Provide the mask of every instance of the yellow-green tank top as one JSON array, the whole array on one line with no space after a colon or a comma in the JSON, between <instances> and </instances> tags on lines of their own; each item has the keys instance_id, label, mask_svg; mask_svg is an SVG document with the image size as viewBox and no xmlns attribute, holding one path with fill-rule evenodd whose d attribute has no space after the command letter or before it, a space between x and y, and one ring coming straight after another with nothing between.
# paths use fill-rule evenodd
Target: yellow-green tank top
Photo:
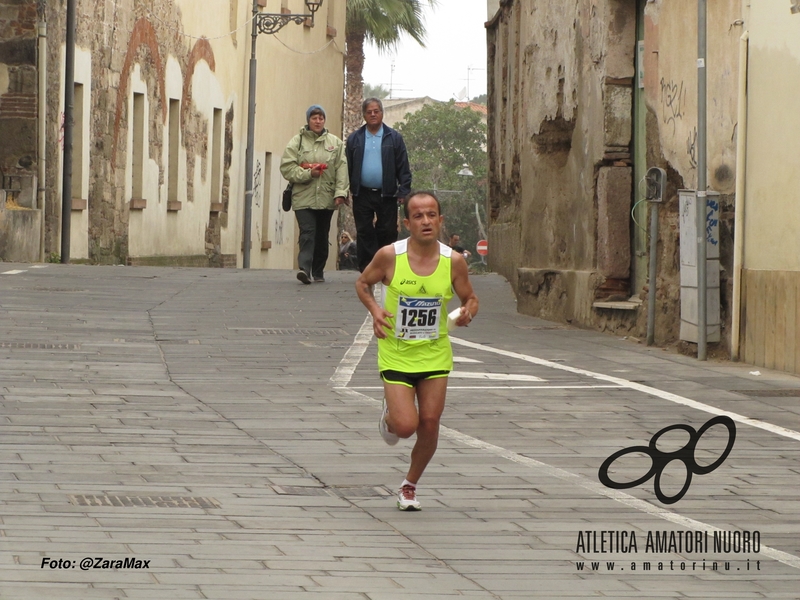
<instances>
[{"instance_id":1,"label":"yellow-green tank top","mask_svg":"<svg viewBox=\"0 0 800 600\"><path fill-rule=\"evenodd\" d=\"M378 339L378 370L394 370L406 373L416 373L445 370L452 370L453 364L452 351L447 329L447 304L453 296L451 273L451 261L452 249L439 242L440 253L438 267L431 275L422 277L412 271L408 258L408 238L393 244L396 256L394 273L391 283L385 288L384 308L395 316L387 321L391 326L386 339Z\"/></svg>"}]
</instances>

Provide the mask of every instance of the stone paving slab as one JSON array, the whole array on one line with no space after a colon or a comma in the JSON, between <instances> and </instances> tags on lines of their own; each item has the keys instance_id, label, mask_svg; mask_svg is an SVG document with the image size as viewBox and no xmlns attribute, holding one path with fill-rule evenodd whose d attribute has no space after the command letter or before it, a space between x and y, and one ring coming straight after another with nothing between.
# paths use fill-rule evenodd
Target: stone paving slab
<instances>
[{"instance_id":1,"label":"stone paving slab","mask_svg":"<svg viewBox=\"0 0 800 600\"><path fill-rule=\"evenodd\" d=\"M6 276L0 266L0 598L183 598L371 600L481 598L796 598L800 576L799 439L739 422L732 455L712 473L694 476L685 498L669 507L656 500L653 480L621 492L598 483L597 468L613 451L647 443L658 430L679 422L698 429L720 408L794 432L800 431L800 397L748 396L745 392L800 389L800 378L734 363L704 362L618 338L517 315L509 285L495 274L473 277L483 306L473 325L458 332L456 371L502 377L491 381L452 376L440 447L419 487L424 510L416 515L398 512L390 495L405 474L410 442L387 448L375 431L381 391L375 368L375 343L362 348L355 340L367 316L353 293L354 273L331 273L325 286L301 286L289 272L49 265ZM644 550L648 534L695 532L698 528L761 532L760 552ZM149 569L40 568L43 557L75 561L94 556L151 560ZM633 532L639 540L635 553L578 544L579 534L600 535L605 531ZM697 449L698 462L712 462L727 442L723 430L710 430ZM157 497L211 498L214 508L170 508L152 505ZM660 482L670 494L678 491L686 478L680 464L670 464ZM122 506L81 506L72 497L134 497ZM616 477L634 479L649 467L646 458L619 465ZM666 450L679 449L689 437L686 432L664 438ZM718 563L718 570L697 571L702 561ZM675 403L667 392L701 404Z\"/></svg>"}]
</instances>

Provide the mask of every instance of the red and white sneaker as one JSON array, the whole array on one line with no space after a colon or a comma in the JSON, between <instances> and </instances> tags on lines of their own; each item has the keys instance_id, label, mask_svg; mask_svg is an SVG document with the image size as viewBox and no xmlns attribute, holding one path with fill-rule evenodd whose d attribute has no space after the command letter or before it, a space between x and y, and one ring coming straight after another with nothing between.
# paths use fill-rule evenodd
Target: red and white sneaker
<instances>
[{"instance_id":1,"label":"red and white sneaker","mask_svg":"<svg viewBox=\"0 0 800 600\"><path fill-rule=\"evenodd\" d=\"M413 485L405 485L399 490L397 504L398 509L405 511L409 510L414 511L421 510L421 505L416 498L416 489Z\"/></svg>"}]
</instances>

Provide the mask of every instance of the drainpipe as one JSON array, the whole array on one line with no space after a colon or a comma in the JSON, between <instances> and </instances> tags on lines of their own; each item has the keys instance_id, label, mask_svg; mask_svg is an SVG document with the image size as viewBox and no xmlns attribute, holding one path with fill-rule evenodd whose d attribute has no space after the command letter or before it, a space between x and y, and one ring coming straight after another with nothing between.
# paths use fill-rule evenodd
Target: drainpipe
<instances>
[{"instance_id":1,"label":"drainpipe","mask_svg":"<svg viewBox=\"0 0 800 600\"><path fill-rule=\"evenodd\" d=\"M732 309L731 356L732 360L740 360L741 288L744 244L745 185L746 169L747 98L748 55L749 43L749 32L745 31L740 38L739 51L739 71L737 111L737 148L736 171L736 189L734 215L733 282Z\"/></svg>"},{"instance_id":2,"label":"drainpipe","mask_svg":"<svg viewBox=\"0 0 800 600\"><path fill-rule=\"evenodd\" d=\"M47 62L47 28L44 14L42 14L38 23L38 181L36 207L40 210L41 216L40 242L39 253L41 262L45 261L44 249L45 227L45 198L46 158L46 120Z\"/></svg>"},{"instance_id":3,"label":"drainpipe","mask_svg":"<svg viewBox=\"0 0 800 600\"><path fill-rule=\"evenodd\" d=\"M707 214L707 73L706 65L707 51L707 0L698 0L698 55L697 62L698 84L697 164L698 179L696 205L697 239L698 248L697 257L698 289L698 360L703 361L707 360L707 236L706 232Z\"/></svg>"},{"instance_id":4,"label":"drainpipe","mask_svg":"<svg viewBox=\"0 0 800 600\"><path fill-rule=\"evenodd\" d=\"M72 197L73 130L74 92L75 42L76 18L76 0L67 0L65 47L65 78L64 101L64 119L62 191L61 238L61 263L66 264L70 263L70 240Z\"/></svg>"},{"instance_id":5,"label":"drainpipe","mask_svg":"<svg viewBox=\"0 0 800 600\"><path fill-rule=\"evenodd\" d=\"M252 12L251 53L249 63L247 131L247 143L245 159L245 188L244 211L243 252L243 269L250 269L251 259L252 200L253 200L254 135L256 108L256 86L257 70L256 45L258 33L257 20L259 9L258 0L253 0Z\"/></svg>"}]
</instances>

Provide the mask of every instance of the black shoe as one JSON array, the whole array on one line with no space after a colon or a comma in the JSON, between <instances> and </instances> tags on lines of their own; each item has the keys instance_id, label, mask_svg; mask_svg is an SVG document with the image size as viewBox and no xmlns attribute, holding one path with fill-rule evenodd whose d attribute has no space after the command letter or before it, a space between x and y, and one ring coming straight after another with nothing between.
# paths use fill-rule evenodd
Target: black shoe
<instances>
[{"instance_id":1,"label":"black shoe","mask_svg":"<svg viewBox=\"0 0 800 600\"><path fill-rule=\"evenodd\" d=\"M316 283L324 283L325 281L324 277L314 277L313 282Z\"/></svg>"},{"instance_id":2,"label":"black shoe","mask_svg":"<svg viewBox=\"0 0 800 600\"><path fill-rule=\"evenodd\" d=\"M297 279L301 282L306 285L311 283L311 280L309 276L305 271L301 270L297 273Z\"/></svg>"}]
</instances>

